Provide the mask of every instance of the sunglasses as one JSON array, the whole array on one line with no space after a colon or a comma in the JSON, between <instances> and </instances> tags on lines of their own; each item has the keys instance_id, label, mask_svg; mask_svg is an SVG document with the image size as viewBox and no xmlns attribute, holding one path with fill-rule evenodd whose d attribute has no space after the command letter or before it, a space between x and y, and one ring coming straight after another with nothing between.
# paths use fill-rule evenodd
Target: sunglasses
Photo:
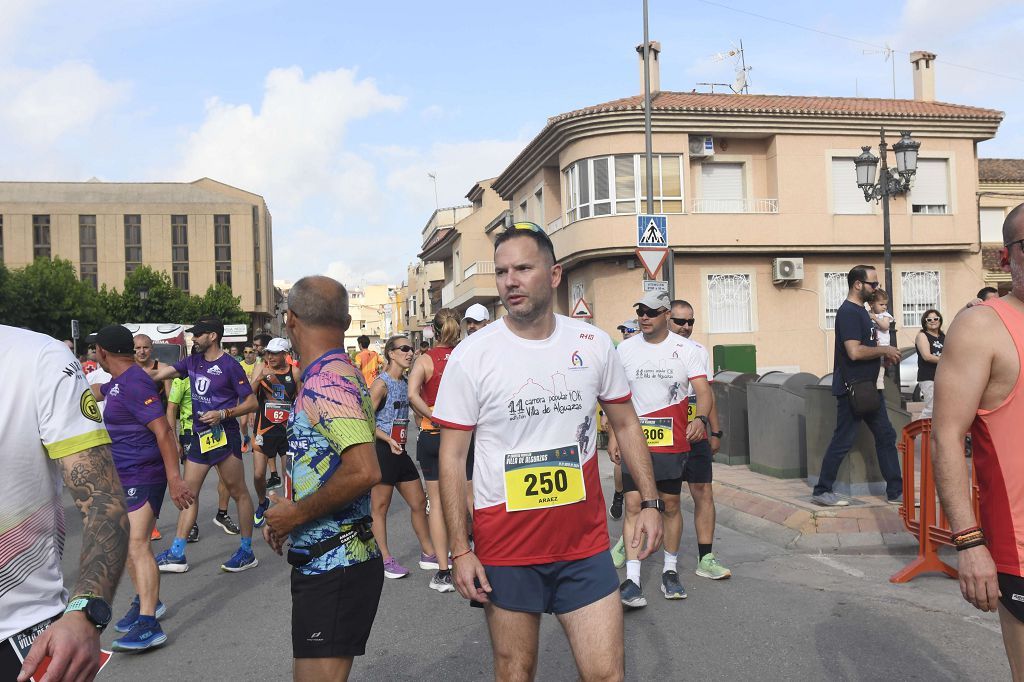
<instances>
[{"instance_id":1,"label":"sunglasses","mask_svg":"<svg viewBox=\"0 0 1024 682\"><path fill-rule=\"evenodd\" d=\"M392 349L392 351L397 351L406 353L410 352L414 350L413 346L409 345L405 345L401 346L397 346Z\"/></svg>"},{"instance_id":2,"label":"sunglasses","mask_svg":"<svg viewBox=\"0 0 1024 682\"><path fill-rule=\"evenodd\" d=\"M877 281L873 282L864 280L860 280L862 284L869 286L873 289L877 288L880 284L881 283Z\"/></svg>"},{"instance_id":3,"label":"sunglasses","mask_svg":"<svg viewBox=\"0 0 1024 682\"><path fill-rule=\"evenodd\" d=\"M656 318L664 314L665 310L652 310L644 306L638 306L637 309L637 316L646 318L651 319Z\"/></svg>"},{"instance_id":4,"label":"sunglasses","mask_svg":"<svg viewBox=\"0 0 1024 682\"><path fill-rule=\"evenodd\" d=\"M685 325L693 326L695 323L695 318L678 318L672 317L671 319L676 325L681 326L687 326Z\"/></svg>"},{"instance_id":5,"label":"sunglasses","mask_svg":"<svg viewBox=\"0 0 1024 682\"><path fill-rule=\"evenodd\" d=\"M926 322L941 322L941 318L933 317L924 318Z\"/></svg>"}]
</instances>

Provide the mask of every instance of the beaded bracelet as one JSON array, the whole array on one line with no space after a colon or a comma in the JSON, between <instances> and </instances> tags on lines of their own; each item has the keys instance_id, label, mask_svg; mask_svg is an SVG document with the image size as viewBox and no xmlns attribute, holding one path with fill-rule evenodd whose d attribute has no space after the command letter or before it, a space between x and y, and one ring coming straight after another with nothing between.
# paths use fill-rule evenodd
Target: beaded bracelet
<instances>
[{"instance_id":1,"label":"beaded bracelet","mask_svg":"<svg viewBox=\"0 0 1024 682\"><path fill-rule=\"evenodd\" d=\"M955 544L975 539L976 536L983 536L983 531L980 527L977 526L968 528L951 535L951 541Z\"/></svg>"},{"instance_id":2,"label":"beaded bracelet","mask_svg":"<svg viewBox=\"0 0 1024 682\"><path fill-rule=\"evenodd\" d=\"M958 552L978 546L982 546L986 544L984 537L980 537L980 538L970 541L965 542L961 544L956 544L955 548Z\"/></svg>"}]
</instances>

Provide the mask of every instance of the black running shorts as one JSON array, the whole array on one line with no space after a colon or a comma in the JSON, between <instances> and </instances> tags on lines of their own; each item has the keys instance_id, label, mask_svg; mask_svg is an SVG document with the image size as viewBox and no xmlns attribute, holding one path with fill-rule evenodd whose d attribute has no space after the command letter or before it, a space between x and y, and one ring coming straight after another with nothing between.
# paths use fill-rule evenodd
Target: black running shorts
<instances>
[{"instance_id":1,"label":"black running shorts","mask_svg":"<svg viewBox=\"0 0 1024 682\"><path fill-rule=\"evenodd\" d=\"M1004 608L1018 620L1024 623L1024 578L1006 573L998 573L997 576L1000 592L1001 592L1000 601Z\"/></svg>"},{"instance_id":2,"label":"black running shorts","mask_svg":"<svg viewBox=\"0 0 1024 682\"><path fill-rule=\"evenodd\" d=\"M393 453L389 444L384 441L377 439L375 447L381 475L380 484L394 486L400 483L419 480L419 472L411 458L405 451L397 455Z\"/></svg>"},{"instance_id":3,"label":"black running shorts","mask_svg":"<svg viewBox=\"0 0 1024 682\"><path fill-rule=\"evenodd\" d=\"M683 474L683 480L692 483L712 483L712 450L707 439L691 443L691 450L684 465Z\"/></svg>"},{"instance_id":4,"label":"black running shorts","mask_svg":"<svg viewBox=\"0 0 1024 682\"><path fill-rule=\"evenodd\" d=\"M417 441L417 457L426 481L439 481L439 459L440 431L420 431ZM474 464L474 446L471 442L466 465L466 480L472 480Z\"/></svg>"},{"instance_id":5,"label":"black running shorts","mask_svg":"<svg viewBox=\"0 0 1024 682\"><path fill-rule=\"evenodd\" d=\"M305 575L295 568L291 570L293 658L329 658L363 656L377 611L384 580L383 559L379 557L349 567L340 567L319 575Z\"/></svg>"},{"instance_id":6,"label":"black running shorts","mask_svg":"<svg viewBox=\"0 0 1024 682\"><path fill-rule=\"evenodd\" d=\"M287 435L283 428L279 429L275 428L264 434L259 434L255 436L256 442L253 450L257 449L268 458L272 458L277 456L286 457L288 450Z\"/></svg>"}]
</instances>

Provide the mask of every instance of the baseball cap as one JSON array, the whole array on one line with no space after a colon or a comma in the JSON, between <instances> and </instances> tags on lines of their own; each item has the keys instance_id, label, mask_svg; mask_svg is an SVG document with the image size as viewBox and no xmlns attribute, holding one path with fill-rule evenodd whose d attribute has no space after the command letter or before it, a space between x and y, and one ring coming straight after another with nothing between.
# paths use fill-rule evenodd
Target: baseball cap
<instances>
[{"instance_id":1,"label":"baseball cap","mask_svg":"<svg viewBox=\"0 0 1024 682\"><path fill-rule=\"evenodd\" d=\"M223 338L224 330L224 326L220 319L213 317L201 318L195 325L185 331L194 335L198 335L212 332L217 334L219 340Z\"/></svg>"},{"instance_id":2,"label":"baseball cap","mask_svg":"<svg viewBox=\"0 0 1024 682\"><path fill-rule=\"evenodd\" d=\"M652 310L657 310L661 308L668 310L671 306L670 298L667 293L663 292L650 291L645 293L643 297L638 302L634 303L634 307L642 305Z\"/></svg>"},{"instance_id":3,"label":"baseball cap","mask_svg":"<svg viewBox=\"0 0 1024 682\"><path fill-rule=\"evenodd\" d=\"M94 333L86 336L86 342L101 347L108 352L116 354L135 354L133 334L124 326L115 324L106 326Z\"/></svg>"},{"instance_id":4,"label":"baseball cap","mask_svg":"<svg viewBox=\"0 0 1024 682\"><path fill-rule=\"evenodd\" d=\"M273 353L288 352L291 348L289 341L287 339L276 337L269 342L266 347L266 352Z\"/></svg>"},{"instance_id":5,"label":"baseball cap","mask_svg":"<svg viewBox=\"0 0 1024 682\"><path fill-rule=\"evenodd\" d=\"M631 332L635 332L639 327L638 321L635 319L631 320L628 320L619 325L616 329L621 331L623 330Z\"/></svg>"},{"instance_id":6,"label":"baseball cap","mask_svg":"<svg viewBox=\"0 0 1024 682\"><path fill-rule=\"evenodd\" d=\"M482 304L474 304L469 307L464 315L465 319L471 320L475 322L486 321L490 321L490 315L487 309Z\"/></svg>"}]
</instances>

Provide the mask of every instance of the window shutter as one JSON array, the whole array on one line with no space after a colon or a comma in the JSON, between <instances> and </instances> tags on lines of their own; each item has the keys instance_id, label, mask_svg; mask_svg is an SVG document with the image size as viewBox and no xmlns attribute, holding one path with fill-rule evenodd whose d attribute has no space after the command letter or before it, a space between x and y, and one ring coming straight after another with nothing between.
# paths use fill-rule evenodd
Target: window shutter
<instances>
[{"instance_id":1,"label":"window shutter","mask_svg":"<svg viewBox=\"0 0 1024 682\"><path fill-rule=\"evenodd\" d=\"M743 163L704 163L701 167L703 200L740 200L744 199L743 182Z\"/></svg>"},{"instance_id":2,"label":"window shutter","mask_svg":"<svg viewBox=\"0 0 1024 682\"><path fill-rule=\"evenodd\" d=\"M981 241L987 243L1002 243L1002 225L1005 217L1004 208L981 208L980 213L981 235Z\"/></svg>"},{"instance_id":3,"label":"window shutter","mask_svg":"<svg viewBox=\"0 0 1024 682\"><path fill-rule=\"evenodd\" d=\"M948 175L947 168L948 164L945 159L919 159L916 174L913 181L911 196L911 205L935 205L948 206Z\"/></svg>"},{"instance_id":4,"label":"window shutter","mask_svg":"<svg viewBox=\"0 0 1024 682\"><path fill-rule=\"evenodd\" d=\"M832 174L833 214L872 214L872 205L864 199L863 192L857 184L856 169L853 158L849 157L832 157Z\"/></svg>"}]
</instances>

